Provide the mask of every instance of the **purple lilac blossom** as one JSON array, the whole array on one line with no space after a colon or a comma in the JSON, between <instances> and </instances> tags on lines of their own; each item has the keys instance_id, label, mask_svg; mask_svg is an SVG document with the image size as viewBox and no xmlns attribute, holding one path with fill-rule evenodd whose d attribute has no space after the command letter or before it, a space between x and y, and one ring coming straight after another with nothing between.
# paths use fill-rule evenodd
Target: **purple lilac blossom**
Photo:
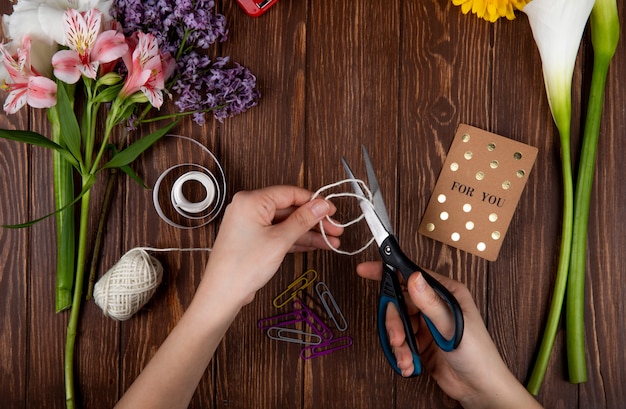
<instances>
[{"instance_id":1,"label":"purple lilac blossom","mask_svg":"<svg viewBox=\"0 0 626 409\"><path fill-rule=\"evenodd\" d=\"M214 12L215 2L210 0L114 0L111 10L112 15L122 26L125 34L129 35L136 31L151 33L157 38L161 51L170 53L176 60L176 70L168 87L174 95L176 105L181 112L197 111L193 114L194 121L201 125L205 123L205 112L212 111L215 118L221 122L226 118L239 114L256 105L260 94L256 87L256 77L246 68L237 63L227 66L229 57L219 57L212 61L203 53L199 51L210 47L213 43L226 41L228 33L224 16Z\"/></svg>"}]
</instances>

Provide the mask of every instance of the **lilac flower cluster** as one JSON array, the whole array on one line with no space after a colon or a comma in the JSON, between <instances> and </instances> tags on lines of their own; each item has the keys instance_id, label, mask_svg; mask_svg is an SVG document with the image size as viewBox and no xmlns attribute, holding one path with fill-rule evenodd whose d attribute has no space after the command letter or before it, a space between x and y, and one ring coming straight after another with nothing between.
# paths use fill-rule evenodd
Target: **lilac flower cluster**
<instances>
[{"instance_id":1,"label":"lilac flower cluster","mask_svg":"<svg viewBox=\"0 0 626 409\"><path fill-rule=\"evenodd\" d=\"M212 61L200 50L205 50L215 43L226 41L228 33L224 16L213 11L216 3L212 0L114 0L111 9L111 14L122 26L125 34L141 31L153 34L157 39L162 52L167 52L176 59L176 70L168 87L174 95L176 106L183 112L194 111L193 117L195 122L201 125L205 123L205 113L209 111L221 122L226 118L239 114L256 105L260 94L256 87L256 77L246 68L236 63L228 67L229 57L219 57Z\"/></svg>"}]
</instances>

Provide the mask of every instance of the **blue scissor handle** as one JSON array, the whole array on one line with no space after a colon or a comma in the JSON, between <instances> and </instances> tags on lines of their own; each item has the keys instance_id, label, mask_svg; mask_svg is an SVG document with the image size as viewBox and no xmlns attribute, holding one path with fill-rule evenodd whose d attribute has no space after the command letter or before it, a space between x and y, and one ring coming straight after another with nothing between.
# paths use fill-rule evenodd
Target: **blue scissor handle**
<instances>
[{"instance_id":1,"label":"blue scissor handle","mask_svg":"<svg viewBox=\"0 0 626 409\"><path fill-rule=\"evenodd\" d=\"M407 310L402 289L399 282L396 272L391 270L385 264L378 307L378 333L385 356L392 367L398 374L403 375L397 364L397 361L391 347L386 327L386 314L387 308L390 303L395 306L399 314L403 324L406 340L411 352L414 366L414 370L410 377L420 375L422 371L422 367L418 352L410 317Z\"/></svg>"},{"instance_id":2,"label":"blue scissor handle","mask_svg":"<svg viewBox=\"0 0 626 409\"><path fill-rule=\"evenodd\" d=\"M454 333L450 339L446 339L427 316L422 314L431 333L436 344L444 351L449 352L458 347L461 341L464 329L464 320L461 308L456 299L447 288L423 269L416 265L402 252L397 241L393 235L389 235L381 244L379 249L383 260L383 264L387 270L392 270L397 269L408 283L409 278L414 272L419 271L427 282L447 304L454 318Z\"/></svg>"}]
</instances>

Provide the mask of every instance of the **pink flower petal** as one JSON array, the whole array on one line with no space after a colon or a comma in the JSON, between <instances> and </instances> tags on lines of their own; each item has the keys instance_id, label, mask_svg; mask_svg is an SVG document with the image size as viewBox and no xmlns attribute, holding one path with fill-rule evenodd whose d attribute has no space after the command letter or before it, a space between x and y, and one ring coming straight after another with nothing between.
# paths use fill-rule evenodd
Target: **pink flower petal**
<instances>
[{"instance_id":1,"label":"pink flower petal","mask_svg":"<svg viewBox=\"0 0 626 409\"><path fill-rule=\"evenodd\" d=\"M77 53L71 50L62 50L56 53L55 53L52 59L52 63L54 70L54 75L59 79L69 84L77 83L81 76L81 72L77 67L82 64Z\"/></svg>"},{"instance_id":2,"label":"pink flower petal","mask_svg":"<svg viewBox=\"0 0 626 409\"><path fill-rule=\"evenodd\" d=\"M128 47L124 35L113 30L109 30L102 33L97 37L91 52L91 59L103 63L107 63L115 60L123 56L128 51Z\"/></svg>"},{"instance_id":3,"label":"pink flower petal","mask_svg":"<svg viewBox=\"0 0 626 409\"><path fill-rule=\"evenodd\" d=\"M54 106L56 103L56 98L57 86L55 82L48 78L40 76L32 76L29 80L27 99L28 105L35 108L48 108Z\"/></svg>"},{"instance_id":4,"label":"pink flower petal","mask_svg":"<svg viewBox=\"0 0 626 409\"><path fill-rule=\"evenodd\" d=\"M27 97L28 89L25 84L20 84L20 86L16 86L12 87L12 91L8 95L5 101L3 108L6 113L11 114L15 113L27 103Z\"/></svg>"}]
</instances>

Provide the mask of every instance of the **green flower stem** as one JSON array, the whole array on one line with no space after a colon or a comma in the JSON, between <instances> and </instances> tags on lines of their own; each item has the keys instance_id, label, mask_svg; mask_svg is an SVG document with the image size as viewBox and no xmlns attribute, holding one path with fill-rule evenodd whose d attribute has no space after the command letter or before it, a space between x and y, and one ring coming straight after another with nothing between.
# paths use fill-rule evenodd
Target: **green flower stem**
<instances>
[{"instance_id":1,"label":"green flower stem","mask_svg":"<svg viewBox=\"0 0 626 409\"><path fill-rule=\"evenodd\" d=\"M596 160L605 88L610 63L616 50L619 34L619 25L615 0L597 1L591 15L592 42L594 50L594 60L587 114L583 137L576 190L572 250L567 291L566 326L568 365L570 382L575 383L587 382L585 355L585 328L584 324L586 251L589 212Z\"/></svg>"},{"instance_id":2,"label":"green flower stem","mask_svg":"<svg viewBox=\"0 0 626 409\"><path fill-rule=\"evenodd\" d=\"M76 337L82 297L82 292L84 279L85 263L87 251L87 238L89 215L89 208L91 191L88 189L81 199L80 218L78 245L78 250L72 306L67 331L66 337L65 358L64 363L65 375L66 405L67 409L73 409L75 406L74 365L74 353ZM83 187L90 183L91 176L87 175L82 178Z\"/></svg>"},{"instance_id":3,"label":"green flower stem","mask_svg":"<svg viewBox=\"0 0 626 409\"><path fill-rule=\"evenodd\" d=\"M568 279L568 271L571 251L573 206L573 182L571 166L570 139L569 127L560 131L562 173L563 181L563 208L561 245L556 278L548 318L538 354L527 388L531 394L538 395L540 387L545 376L551 352L553 347L560 318Z\"/></svg>"},{"instance_id":4,"label":"green flower stem","mask_svg":"<svg viewBox=\"0 0 626 409\"><path fill-rule=\"evenodd\" d=\"M103 243L104 235L104 228L110 209L112 200L113 190L117 180L118 168L114 168L110 170L107 182L105 193L103 200L98 224L90 266L86 299L90 300L93 299L93 291L96 279L96 274L99 258Z\"/></svg>"},{"instance_id":5,"label":"green flower stem","mask_svg":"<svg viewBox=\"0 0 626 409\"><path fill-rule=\"evenodd\" d=\"M57 313L67 309L71 306L73 281L74 281L75 236L74 208L71 206L56 214L57 240L57 263L55 309ZM74 199L73 167L56 149L53 153L53 168L55 209L61 209ZM52 141L58 144L62 144L61 126L56 107L48 109L48 117L52 127Z\"/></svg>"}]
</instances>

